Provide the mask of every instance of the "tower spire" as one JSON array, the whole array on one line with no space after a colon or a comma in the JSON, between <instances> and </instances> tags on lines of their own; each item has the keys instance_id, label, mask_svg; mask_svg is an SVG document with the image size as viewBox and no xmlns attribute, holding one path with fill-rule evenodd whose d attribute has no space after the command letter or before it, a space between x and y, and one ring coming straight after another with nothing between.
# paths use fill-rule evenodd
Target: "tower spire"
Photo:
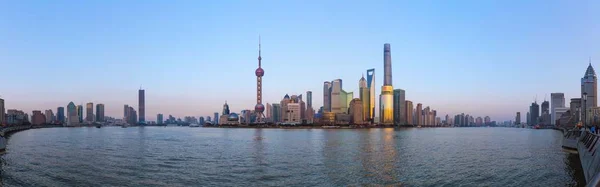
<instances>
[{"instance_id":1,"label":"tower spire","mask_svg":"<svg viewBox=\"0 0 600 187\"><path fill-rule=\"evenodd\" d=\"M259 63L259 67L261 67L261 58L262 60L261 55L261 38L259 34L259 58L258 56Z\"/></svg>"},{"instance_id":2,"label":"tower spire","mask_svg":"<svg viewBox=\"0 0 600 187\"><path fill-rule=\"evenodd\" d=\"M589 64L591 67L591 55L589 58Z\"/></svg>"}]
</instances>

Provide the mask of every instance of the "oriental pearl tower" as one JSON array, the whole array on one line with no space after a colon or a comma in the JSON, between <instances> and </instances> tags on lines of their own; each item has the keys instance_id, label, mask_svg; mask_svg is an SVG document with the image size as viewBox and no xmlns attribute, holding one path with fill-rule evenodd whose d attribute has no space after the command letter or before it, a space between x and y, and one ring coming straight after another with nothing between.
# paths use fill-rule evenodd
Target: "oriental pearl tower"
<instances>
[{"instance_id":1,"label":"oriental pearl tower","mask_svg":"<svg viewBox=\"0 0 600 187\"><path fill-rule=\"evenodd\" d=\"M262 103L262 78L264 74L264 70L261 67L261 60L262 60L261 56L261 52L260 35L259 37L259 50L258 63L258 67L255 72L255 74L257 78L257 103L255 107L255 112L257 116L256 122L259 123L264 123L264 117L265 117L264 113L265 107Z\"/></svg>"}]
</instances>

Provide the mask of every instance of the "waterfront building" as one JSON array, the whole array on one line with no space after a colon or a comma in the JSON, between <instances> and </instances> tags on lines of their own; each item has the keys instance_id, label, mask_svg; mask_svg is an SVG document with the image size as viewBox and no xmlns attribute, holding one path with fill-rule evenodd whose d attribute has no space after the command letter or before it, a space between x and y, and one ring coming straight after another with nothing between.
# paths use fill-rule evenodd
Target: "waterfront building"
<instances>
[{"instance_id":1,"label":"waterfront building","mask_svg":"<svg viewBox=\"0 0 600 187\"><path fill-rule=\"evenodd\" d=\"M332 112L323 112L321 117L320 122L323 125L334 125L335 123L335 116L336 114Z\"/></svg>"},{"instance_id":2,"label":"waterfront building","mask_svg":"<svg viewBox=\"0 0 600 187\"><path fill-rule=\"evenodd\" d=\"M33 112L32 110L32 125L41 125L45 123L46 118L44 114L42 114L42 112L38 110L34 110Z\"/></svg>"},{"instance_id":3,"label":"waterfront building","mask_svg":"<svg viewBox=\"0 0 600 187\"><path fill-rule=\"evenodd\" d=\"M300 117L301 121L307 120L306 119L306 104L302 99L302 95L299 95L298 104L299 102L300 108Z\"/></svg>"},{"instance_id":4,"label":"waterfront building","mask_svg":"<svg viewBox=\"0 0 600 187\"><path fill-rule=\"evenodd\" d=\"M273 121L272 112L272 105L268 103L266 105L266 120L267 122L271 122Z\"/></svg>"},{"instance_id":5,"label":"waterfront building","mask_svg":"<svg viewBox=\"0 0 600 187\"><path fill-rule=\"evenodd\" d=\"M393 112L394 116L394 123L397 125L404 125L408 123L406 123L406 119L405 96L405 91L401 89L395 89L393 93L393 98L394 108Z\"/></svg>"},{"instance_id":6,"label":"waterfront building","mask_svg":"<svg viewBox=\"0 0 600 187\"><path fill-rule=\"evenodd\" d=\"M139 89L138 92L138 102L139 118L139 122L141 123L145 123L145 90L141 89Z\"/></svg>"},{"instance_id":7,"label":"waterfront building","mask_svg":"<svg viewBox=\"0 0 600 187\"><path fill-rule=\"evenodd\" d=\"M430 117L431 113L430 115L430 110L429 106L425 107L423 110L424 126L430 126L431 124Z\"/></svg>"},{"instance_id":8,"label":"waterfront building","mask_svg":"<svg viewBox=\"0 0 600 187\"><path fill-rule=\"evenodd\" d=\"M65 116L65 108L63 107L58 107L57 110L57 121L62 124L65 124L66 123Z\"/></svg>"},{"instance_id":9,"label":"waterfront building","mask_svg":"<svg viewBox=\"0 0 600 187\"><path fill-rule=\"evenodd\" d=\"M531 125L531 117L530 112L527 112L526 119L527 117L527 125Z\"/></svg>"},{"instance_id":10,"label":"waterfront building","mask_svg":"<svg viewBox=\"0 0 600 187\"><path fill-rule=\"evenodd\" d=\"M5 107L4 100L0 98L0 125L5 124L6 122L5 115L6 115L5 111Z\"/></svg>"},{"instance_id":11,"label":"waterfront building","mask_svg":"<svg viewBox=\"0 0 600 187\"><path fill-rule=\"evenodd\" d=\"M323 98L323 107L325 112L330 112L331 110L331 98L332 86L331 82L327 81L324 82L323 93L324 93Z\"/></svg>"},{"instance_id":12,"label":"waterfront building","mask_svg":"<svg viewBox=\"0 0 600 187\"><path fill-rule=\"evenodd\" d=\"M207 116L206 119L208 121L212 121L211 116ZM217 121L216 118L215 120Z\"/></svg>"},{"instance_id":13,"label":"waterfront building","mask_svg":"<svg viewBox=\"0 0 600 187\"><path fill-rule=\"evenodd\" d=\"M230 113L229 107L226 100L225 103L223 106L222 114L225 115L231 114Z\"/></svg>"},{"instance_id":14,"label":"waterfront building","mask_svg":"<svg viewBox=\"0 0 600 187\"><path fill-rule=\"evenodd\" d=\"M422 105L421 103L417 103L415 114L416 121L416 125L422 126L423 125L422 114Z\"/></svg>"},{"instance_id":15,"label":"waterfront building","mask_svg":"<svg viewBox=\"0 0 600 187\"><path fill-rule=\"evenodd\" d=\"M352 100L352 101L350 104L350 109L351 123L354 124L363 124L363 109L362 102L360 99L356 98Z\"/></svg>"},{"instance_id":16,"label":"waterfront building","mask_svg":"<svg viewBox=\"0 0 600 187\"><path fill-rule=\"evenodd\" d=\"M21 125L29 120L27 114L22 111L13 109L8 109L6 113L6 124L11 125Z\"/></svg>"},{"instance_id":17,"label":"waterfront building","mask_svg":"<svg viewBox=\"0 0 600 187\"><path fill-rule=\"evenodd\" d=\"M564 93L551 93L551 105L550 109L551 117L551 124L554 125L557 118L561 117L556 115L555 109L561 107L565 107L565 100Z\"/></svg>"},{"instance_id":18,"label":"waterfront building","mask_svg":"<svg viewBox=\"0 0 600 187\"><path fill-rule=\"evenodd\" d=\"M362 108L363 116L363 121L366 122L370 122L370 94L366 79L364 77L364 73L363 75L359 81L359 98L362 102L363 110Z\"/></svg>"},{"instance_id":19,"label":"waterfront building","mask_svg":"<svg viewBox=\"0 0 600 187\"><path fill-rule=\"evenodd\" d=\"M104 104L97 104L96 107L96 121L99 122L105 122L105 109Z\"/></svg>"},{"instance_id":20,"label":"waterfront building","mask_svg":"<svg viewBox=\"0 0 600 187\"><path fill-rule=\"evenodd\" d=\"M162 125L163 123L163 114L157 114L157 124ZM201 118L203 119L202 116Z\"/></svg>"},{"instance_id":21,"label":"waterfront building","mask_svg":"<svg viewBox=\"0 0 600 187\"><path fill-rule=\"evenodd\" d=\"M586 102L582 105L583 107L583 111L587 111L587 108L597 107L597 79L596 74L591 64L591 57L589 63L589 64L586 70L584 77L581 78L581 98L584 98L584 94L585 96L586 94L587 98L584 102Z\"/></svg>"},{"instance_id":22,"label":"waterfront building","mask_svg":"<svg viewBox=\"0 0 600 187\"><path fill-rule=\"evenodd\" d=\"M301 120L300 122L300 104L298 103L288 103L286 106L286 111L284 119L284 123L289 123L300 124Z\"/></svg>"},{"instance_id":23,"label":"waterfront building","mask_svg":"<svg viewBox=\"0 0 600 187\"><path fill-rule=\"evenodd\" d=\"M306 92L307 96L307 100L306 105L307 103L307 108L313 108L312 101L312 91L308 91Z\"/></svg>"},{"instance_id":24,"label":"waterfront building","mask_svg":"<svg viewBox=\"0 0 600 187\"><path fill-rule=\"evenodd\" d=\"M490 125L491 121L490 117L489 116L485 116L484 119L484 123L482 124L486 125Z\"/></svg>"},{"instance_id":25,"label":"waterfront building","mask_svg":"<svg viewBox=\"0 0 600 187\"><path fill-rule=\"evenodd\" d=\"M262 103L262 78L264 75L264 69L262 69L261 64L262 57L261 56L261 47L260 36L259 38L259 44L258 49L259 47L258 54L258 68L255 70L255 74L257 78L257 102L254 109L255 114L257 118L256 121L258 123L262 123L266 121L264 119L265 117L264 113L265 107Z\"/></svg>"},{"instance_id":26,"label":"waterfront building","mask_svg":"<svg viewBox=\"0 0 600 187\"><path fill-rule=\"evenodd\" d=\"M520 112L517 112L516 114L515 121L515 125L519 125L521 122L521 117Z\"/></svg>"},{"instance_id":27,"label":"waterfront building","mask_svg":"<svg viewBox=\"0 0 600 187\"><path fill-rule=\"evenodd\" d=\"M91 122L95 121L94 120L94 115L93 106L93 102L92 104L91 102L86 104L86 121Z\"/></svg>"},{"instance_id":28,"label":"waterfront building","mask_svg":"<svg viewBox=\"0 0 600 187\"><path fill-rule=\"evenodd\" d=\"M219 119L220 121L219 117L219 113L217 112L215 112L213 116L215 117L213 117L214 121L214 124L219 124ZM203 124L202 122L201 124Z\"/></svg>"},{"instance_id":29,"label":"waterfront building","mask_svg":"<svg viewBox=\"0 0 600 187\"><path fill-rule=\"evenodd\" d=\"M530 109L530 118L531 125L537 125L539 122L539 111L540 113L539 104L538 106L537 102L535 102L531 104Z\"/></svg>"},{"instance_id":30,"label":"waterfront building","mask_svg":"<svg viewBox=\"0 0 600 187\"><path fill-rule=\"evenodd\" d=\"M393 112L394 108L393 97L392 71L391 60L391 47L389 43L385 43L384 46L384 84L382 87L380 98L380 123L384 125L393 125L394 121Z\"/></svg>"},{"instance_id":31,"label":"waterfront building","mask_svg":"<svg viewBox=\"0 0 600 187\"><path fill-rule=\"evenodd\" d=\"M405 109L404 110L405 114L404 114L406 121L405 119L405 124L409 124L410 125L414 124L413 119L413 105L412 101L408 100L405 100L405 104L404 105Z\"/></svg>"},{"instance_id":32,"label":"waterfront building","mask_svg":"<svg viewBox=\"0 0 600 187\"><path fill-rule=\"evenodd\" d=\"M570 101L570 112L573 117L575 122L578 122L580 118L581 114L581 105L582 103L581 98L572 98Z\"/></svg>"},{"instance_id":33,"label":"waterfront building","mask_svg":"<svg viewBox=\"0 0 600 187\"><path fill-rule=\"evenodd\" d=\"M198 124L203 125L205 124L205 119L204 121L205 118L201 116L198 118Z\"/></svg>"},{"instance_id":34,"label":"waterfront building","mask_svg":"<svg viewBox=\"0 0 600 187\"><path fill-rule=\"evenodd\" d=\"M133 107L129 106L127 113L127 123L132 125L137 124L138 116L137 112Z\"/></svg>"},{"instance_id":35,"label":"waterfront building","mask_svg":"<svg viewBox=\"0 0 600 187\"><path fill-rule=\"evenodd\" d=\"M67 124L69 126L74 126L79 124L79 119L78 112L77 108L73 102L70 102L67 107L67 115L68 119Z\"/></svg>"},{"instance_id":36,"label":"waterfront building","mask_svg":"<svg viewBox=\"0 0 600 187\"><path fill-rule=\"evenodd\" d=\"M314 122L314 118L315 112L313 108L308 108L306 111L306 123L309 124L313 124Z\"/></svg>"},{"instance_id":37,"label":"waterfront building","mask_svg":"<svg viewBox=\"0 0 600 187\"><path fill-rule=\"evenodd\" d=\"M555 112L556 116L558 116L555 120L555 124L556 126L556 121L559 121L560 117L564 114L566 114L569 110L569 108L565 107L557 107L556 109L555 107Z\"/></svg>"},{"instance_id":38,"label":"waterfront building","mask_svg":"<svg viewBox=\"0 0 600 187\"><path fill-rule=\"evenodd\" d=\"M347 100L346 96L346 92L342 90L342 80L340 79L336 79L332 81L331 102L331 112L338 113L348 112L347 111L347 107L343 107L346 105Z\"/></svg>"},{"instance_id":39,"label":"waterfront building","mask_svg":"<svg viewBox=\"0 0 600 187\"><path fill-rule=\"evenodd\" d=\"M369 89L369 101L370 99L369 108L370 108L369 113L370 111L369 119L371 123L374 123L375 121L375 107L376 105L375 100L376 92L375 87L376 89L375 78L375 69L368 69L367 72L367 86Z\"/></svg>"},{"instance_id":40,"label":"waterfront building","mask_svg":"<svg viewBox=\"0 0 600 187\"><path fill-rule=\"evenodd\" d=\"M53 122L53 118L54 116L53 111L49 109L50 110L45 110L44 115L45 113L44 117L45 115L45 123L51 123Z\"/></svg>"},{"instance_id":41,"label":"waterfront building","mask_svg":"<svg viewBox=\"0 0 600 187\"><path fill-rule=\"evenodd\" d=\"M272 119L273 123L276 123L281 122L281 113L282 107L281 109L281 104L274 103L273 105L272 103L272 111L270 112L272 112L271 116L272 114Z\"/></svg>"},{"instance_id":42,"label":"waterfront building","mask_svg":"<svg viewBox=\"0 0 600 187\"><path fill-rule=\"evenodd\" d=\"M81 105L77 105L77 112L79 119L79 123L83 123L83 118L84 120L83 115L84 115L83 110L83 106Z\"/></svg>"}]
</instances>

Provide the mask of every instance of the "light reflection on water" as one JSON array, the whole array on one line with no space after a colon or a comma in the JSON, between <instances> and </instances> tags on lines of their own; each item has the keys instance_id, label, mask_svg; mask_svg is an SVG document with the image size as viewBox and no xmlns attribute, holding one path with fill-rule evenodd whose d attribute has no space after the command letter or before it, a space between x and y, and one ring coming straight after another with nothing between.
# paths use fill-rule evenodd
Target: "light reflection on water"
<instances>
[{"instance_id":1,"label":"light reflection on water","mask_svg":"<svg viewBox=\"0 0 600 187\"><path fill-rule=\"evenodd\" d=\"M1 182L6 186L122 186L128 184L132 186L196 186L200 185L237 186L363 186L367 185L418 186L571 186L582 185L583 179L577 156L564 153L561 149L561 135L559 131L545 130L494 128L384 129L233 129L170 127L125 128L71 128L37 129L16 133L10 138L6 154L1 157Z\"/></svg>"}]
</instances>

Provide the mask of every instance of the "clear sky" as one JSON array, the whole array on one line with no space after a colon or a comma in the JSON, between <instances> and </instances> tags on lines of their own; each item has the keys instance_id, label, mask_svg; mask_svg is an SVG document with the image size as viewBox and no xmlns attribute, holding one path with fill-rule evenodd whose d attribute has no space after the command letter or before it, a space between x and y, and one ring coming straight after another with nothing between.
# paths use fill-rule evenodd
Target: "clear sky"
<instances>
[{"instance_id":1,"label":"clear sky","mask_svg":"<svg viewBox=\"0 0 600 187\"><path fill-rule=\"evenodd\" d=\"M432 107L442 115L464 112L477 116L491 116L493 121L514 119L515 112L520 111L523 117L536 96L541 101L552 92L564 92L567 100L580 94L580 82L591 56L594 67L599 71L600 55L600 1L557 1L549 0L527 1L320 1L127 1L115 0L93 1L0 1L0 96L6 100L6 107L24 110L29 113L33 110L55 109L72 101L78 104L90 102L106 104L106 115L121 118L124 103L137 107L137 90L142 86L146 91L146 119L155 120L157 112L182 117L186 115L206 116L220 110L226 99L233 112L254 108L255 100L258 35L262 36L264 103L279 102L285 94L300 94L313 90L313 105L322 107L323 81L343 78L345 91L355 91L358 98L358 81L368 68L376 68L377 95L383 82L383 43L391 43L394 88L406 89L406 99Z\"/></svg>"}]
</instances>

